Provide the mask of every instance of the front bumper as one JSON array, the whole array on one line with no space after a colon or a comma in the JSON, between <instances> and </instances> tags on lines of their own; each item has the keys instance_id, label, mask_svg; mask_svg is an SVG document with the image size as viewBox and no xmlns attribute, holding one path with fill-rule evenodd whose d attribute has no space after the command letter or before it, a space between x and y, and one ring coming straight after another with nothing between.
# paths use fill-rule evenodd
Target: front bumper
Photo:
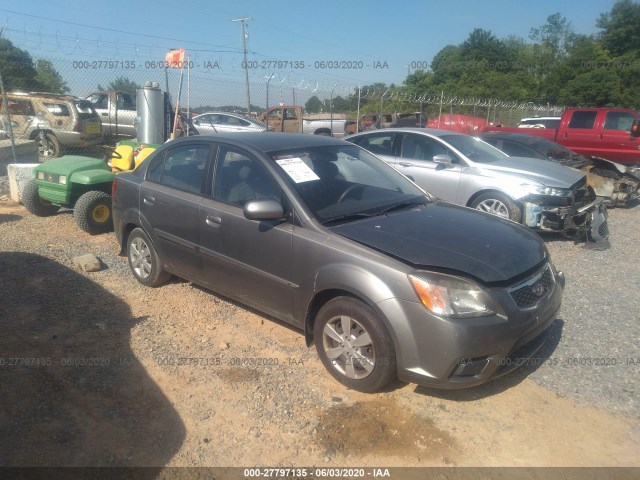
<instances>
[{"instance_id":1,"label":"front bumper","mask_svg":"<svg viewBox=\"0 0 640 480\"><path fill-rule=\"evenodd\" d=\"M447 319L433 316L421 304L394 298L380 302L377 306L390 321L395 335L398 375L401 380L436 388L448 389L465 388L481 384L509 372L525 363L544 345L549 328L555 319L561 304L564 286L564 276L549 265L544 267L527 280L507 289L503 288L491 290L491 295L504 311L497 316L461 319ZM532 305L519 307L514 299L514 292L537 285L545 268L549 268L552 275L552 286Z\"/></svg>"},{"instance_id":2,"label":"front bumper","mask_svg":"<svg viewBox=\"0 0 640 480\"><path fill-rule=\"evenodd\" d=\"M605 200L601 198L596 198L589 202L581 205L572 204L566 205L554 205L553 202L538 196L534 198L528 197L523 203L523 223L531 228L548 231L557 231L577 238L592 244L596 244L599 249L605 249L609 247L608 214Z\"/></svg>"}]
</instances>

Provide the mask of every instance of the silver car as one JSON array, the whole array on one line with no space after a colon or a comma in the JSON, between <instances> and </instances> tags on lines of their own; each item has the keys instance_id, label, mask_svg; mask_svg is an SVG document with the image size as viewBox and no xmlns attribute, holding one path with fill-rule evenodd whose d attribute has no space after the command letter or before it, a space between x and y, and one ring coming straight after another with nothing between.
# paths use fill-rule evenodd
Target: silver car
<instances>
[{"instance_id":1,"label":"silver car","mask_svg":"<svg viewBox=\"0 0 640 480\"><path fill-rule=\"evenodd\" d=\"M581 172L546 160L515 157L510 157L488 144L474 137L443 130L408 128L366 132L351 136L345 139L370 151L416 182L419 186L441 199L497 215L536 229L558 231L582 237L606 245L608 236L606 208L587 184L585 175Z\"/></svg>"},{"instance_id":2,"label":"silver car","mask_svg":"<svg viewBox=\"0 0 640 480\"><path fill-rule=\"evenodd\" d=\"M192 121L201 135L209 135L217 133L238 132L258 132L272 130L274 128L269 128L263 123L254 119L240 115L223 112L209 112L193 117Z\"/></svg>"}]
</instances>

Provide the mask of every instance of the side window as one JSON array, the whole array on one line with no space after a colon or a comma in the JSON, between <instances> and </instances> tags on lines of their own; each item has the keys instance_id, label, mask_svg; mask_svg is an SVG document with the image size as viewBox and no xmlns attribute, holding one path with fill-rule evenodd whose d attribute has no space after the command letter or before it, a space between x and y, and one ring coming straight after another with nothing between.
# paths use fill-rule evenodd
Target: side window
<instances>
[{"instance_id":1,"label":"side window","mask_svg":"<svg viewBox=\"0 0 640 480\"><path fill-rule=\"evenodd\" d=\"M57 116L68 116L70 115L68 107L64 104L54 103L42 103L45 107L52 115Z\"/></svg>"},{"instance_id":2,"label":"side window","mask_svg":"<svg viewBox=\"0 0 640 480\"><path fill-rule=\"evenodd\" d=\"M396 135L392 133L382 133L380 134L367 135L355 140L358 145L372 153L378 155L382 155L393 156L393 143Z\"/></svg>"},{"instance_id":3,"label":"side window","mask_svg":"<svg viewBox=\"0 0 640 480\"><path fill-rule=\"evenodd\" d=\"M30 100L24 99L8 99L8 108L9 114L14 115L31 116L35 116L35 112L32 105Z\"/></svg>"},{"instance_id":4,"label":"side window","mask_svg":"<svg viewBox=\"0 0 640 480\"><path fill-rule=\"evenodd\" d=\"M454 159L456 158L444 145L430 138L419 135L409 134L404 136L402 143L401 158L432 161L433 156L440 154L450 155Z\"/></svg>"},{"instance_id":5,"label":"side window","mask_svg":"<svg viewBox=\"0 0 640 480\"><path fill-rule=\"evenodd\" d=\"M87 100L91 103L93 104L94 108L99 109L107 109L108 107L108 99L107 95L101 94L94 94L90 96L89 96Z\"/></svg>"},{"instance_id":6,"label":"side window","mask_svg":"<svg viewBox=\"0 0 640 480\"><path fill-rule=\"evenodd\" d=\"M632 114L625 112L607 112L604 127L605 130L620 130L624 131L629 132L633 123L636 119Z\"/></svg>"},{"instance_id":7,"label":"side window","mask_svg":"<svg viewBox=\"0 0 640 480\"><path fill-rule=\"evenodd\" d=\"M213 190L215 199L227 203L242 207L249 201L259 199L281 199L281 189L277 183L261 164L258 160L243 153L227 147L222 147L219 152Z\"/></svg>"},{"instance_id":8,"label":"side window","mask_svg":"<svg viewBox=\"0 0 640 480\"><path fill-rule=\"evenodd\" d=\"M165 156L166 156L166 151L153 159L147 171L146 179L154 183L160 184L162 179L162 174Z\"/></svg>"},{"instance_id":9,"label":"side window","mask_svg":"<svg viewBox=\"0 0 640 480\"><path fill-rule=\"evenodd\" d=\"M183 191L196 194L201 194L205 169L209 153L209 145L185 145L176 147L168 151L163 158L156 157L150 166L147 175L147 180Z\"/></svg>"},{"instance_id":10,"label":"side window","mask_svg":"<svg viewBox=\"0 0 640 480\"><path fill-rule=\"evenodd\" d=\"M297 119L296 110L294 109L285 109L284 115L284 119L287 120L293 120Z\"/></svg>"},{"instance_id":11,"label":"side window","mask_svg":"<svg viewBox=\"0 0 640 480\"><path fill-rule=\"evenodd\" d=\"M228 125L237 126L241 125L240 121L238 118L230 116L227 116L227 122L226 122Z\"/></svg>"},{"instance_id":12,"label":"side window","mask_svg":"<svg viewBox=\"0 0 640 480\"><path fill-rule=\"evenodd\" d=\"M593 128L597 114L597 111L575 111L573 114L568 126L568 128L585 129L589 129Z\"/></svg>"},{"instance_id":13,"label":"side window","mask_svg":"<svg viewBox=\"0 0 640 480\"><path fill-rule=\"evenodd\" d=\"M117 109L136 111L136 105L134 97L128 94L118 93L117 96Z\"/></svg>"}]
</instances>

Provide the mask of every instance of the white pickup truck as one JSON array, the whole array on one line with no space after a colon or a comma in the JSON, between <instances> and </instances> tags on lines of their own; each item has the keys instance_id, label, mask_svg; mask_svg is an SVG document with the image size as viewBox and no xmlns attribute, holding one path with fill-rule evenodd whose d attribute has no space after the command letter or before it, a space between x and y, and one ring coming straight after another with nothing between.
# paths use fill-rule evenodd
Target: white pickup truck
<instances>
[{"instance_id":1,"label":"white pickup truck","mask_svg":"<svg viewBox=\"0 0 640 480\"><path fill-rule=\"evenodd\" d=\"M259 120L271 127L277 132L301 133L305 133L338 137L342 137L351 133L355 133L355 122L347 120L344 114L333 114L333 118L328 114L319 114L303 115L301 106L277 106L271 107L258 117Z\"/></svg>"}]
</instances>

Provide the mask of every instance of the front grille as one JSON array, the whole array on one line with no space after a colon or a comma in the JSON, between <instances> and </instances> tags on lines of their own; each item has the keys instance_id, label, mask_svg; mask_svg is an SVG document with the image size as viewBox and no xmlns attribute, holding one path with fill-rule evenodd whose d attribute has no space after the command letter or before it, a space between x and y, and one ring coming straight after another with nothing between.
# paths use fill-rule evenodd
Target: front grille
<instances>
[{"instance_id":1,"label":"front grille","mask_svg":"<svg viewBox=\"0 0 640 480\"><path fill-rule=\"evenodd\" d=\"M609 234L608 224L606 220L599 226L598 231L598 233L601 237L606 238Z\"/></svg>"},{"instance_id":2,"label":"front grille","mask_svg":"<svg viewBox=\"0 0 640 480\"><path fill-rule=\"evenodd\" d=\"M553 274L549 265L546 265L543 271L538 273L526 281L518 285L509 291L510 294L517 306L521 308L530 308L535 306L542 300L548 297L553 290L554 282Z\"/></svg>"}]
</instances>

